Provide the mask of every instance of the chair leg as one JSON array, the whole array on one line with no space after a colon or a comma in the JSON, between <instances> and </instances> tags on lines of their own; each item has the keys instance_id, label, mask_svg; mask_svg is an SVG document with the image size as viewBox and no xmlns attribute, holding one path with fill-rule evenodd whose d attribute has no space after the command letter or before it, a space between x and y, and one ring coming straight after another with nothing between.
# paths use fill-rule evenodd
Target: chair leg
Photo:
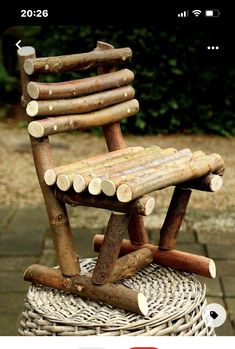
<instances>
[{"instance_id":1,"label":"chair leg","mask_svg":"<svg viewBox=\"0 0 235 349\"><path fill-rule=\"evenodd\" d=\"M93 273L92 280L92 284L100 285L104 284L108 282L113 270L120 251L124 235L127 230L129 219L129 215L115 212L111 214L108 224L106 232L104 237L104 241L98 257L98 259Z\"/></svg>"},{"instance_id":2,"label":"chair leg","mask_svg":"<svg viewBox=\"0 0 235 349\"><path fill-rule=\"evenodd\" d=\"M52 232L53 239L56 252L61 271L62 274L66 276L73 276L79 273L80 270L76 251L73 243L72 234L69 222L65 205L56 198L51 187L48 187L44 181L44 173L46 169L53 167L52 162L50 143L48 137L37 139L30 137L32 147L32 151L34 160L39 182L43 195L47 211L49 221Z\"/></svg>"},{"instance_id":3,"label":"chair leg","mask_svg":"<svg viewBox=\"0 0 235 349\"><path fill-rule=\"evenodd\" d=\"M164 250L170 250L175 248L177 236L183 220L191 194L191 189L186 189L175 187L174 191L168 210L165 220L161 229L160 234L159 249Z\"/></svg>"},{"instance_id":4,"label":"chair leg","mask_svg":"<svg viewBox=\"0 0 235 349\"><path fill-rule=\"evenodd\" d=\"M128 232L129 238L132 244L141 245L148 243L148 236L145 228L144 225L143 217L135 214L133 214L130 218L129 224L128 227Z\"/></svg>"}]
</instances>

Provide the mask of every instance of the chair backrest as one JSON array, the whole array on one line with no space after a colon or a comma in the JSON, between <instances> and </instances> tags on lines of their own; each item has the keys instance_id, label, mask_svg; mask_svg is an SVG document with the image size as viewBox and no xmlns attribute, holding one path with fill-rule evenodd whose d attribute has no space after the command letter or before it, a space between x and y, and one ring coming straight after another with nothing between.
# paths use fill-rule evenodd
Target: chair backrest
<instances>
[{"instance_id":1,"label":"chair backrest","mask_svg":"<svg viewBox=\"0 0 235 349\"><path fill-rule=\"evenodd\" d=\"M106 140L109 150L113 150L125 147L121 134L119 122L122 119L136 114L139 109L138 101L134 99L135 91L130 85L134 78L133 72L128 69L122 69L115 72L115 66L128 62L131 58L132 52L130 48L115 49L110 45L99 41L96 48L92 52L53 57L36 58L32 56L24 60L23 65L24 74L28 76L28 81L23 88L23 96L22 100L30 119L28 127L29 134L35 138L39 138L62 132L80 129L80 130L87 129L99 126L104 126L104 131ZM98 67L98 75L87 78L57 83L49 83L37 82L35 78L38 73L52 74L70 71L90 69L90 68ZM25 51L33 52L33 48L27 47L23 48L18 51L19 56L25 56ZM34 118L33 122L30 118Z\"/></svg>"}]
</instances>

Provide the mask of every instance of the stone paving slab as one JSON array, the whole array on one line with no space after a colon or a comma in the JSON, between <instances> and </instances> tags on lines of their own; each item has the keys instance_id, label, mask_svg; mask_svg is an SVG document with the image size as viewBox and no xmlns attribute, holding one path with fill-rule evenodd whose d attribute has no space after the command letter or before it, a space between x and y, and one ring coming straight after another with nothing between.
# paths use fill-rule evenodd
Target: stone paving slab
<instances>
[{"instance_id":1,"label":"stone paving slab","mask_svg":"<svg viewBox=\"0 0 235 349\"><path fill-rule=\"evenodd\" d=\"M35 255L40 255L41 252L43 239L45 230L48 226L45 209L41 207L32 207L28 208L25 208L18 210L11 221L6 228L4 233L0 237L0 256L32 256L32 252Z\"/></svg>"},{"instance_id":2,"label":"stone paving slab","mask_svg":"<svg viewBox=\"0 0 235 349\"><path fill-rule=\"evenodd\" d=\"M54 250L44 250L39 260L39 264L44 265L49 267L53 267L57 265L58 265L57 259L55 254Z\"/></svg>"},{"instance_id":3,"label":"stone paving slab","mask_svg":"<svg viewBox=\"0 0 235 349\"><path fill-rule=\"evenodd\" d=\"M235 297L235 276L222 276L221 279L224 292L225 297Z\"/></svg>"},{"instance_id":4,"label":"stone paving slab","mask_svg":"<svg viewBox=\"0 0 235 349\"><path fill-rule=\"evenodd\" d=\"M38 263L38 258L37 256L23 257L1 257L0 255L0 270L3 271L19 271L23 272L29 265L36 263Z\"/></svg>"},{"instance_id":5,"label":"stone paving slab","mask_svg":"<svg viewBox=\"0 0 235 349\"><path fill-rule=\"evenodd\" d=\"M184 244L191 243L196 243L196 239L195 235L192 231L184 230L182 228L179 233L177 239L177 244L180 243L186 243ZM152 242L153 243L158 244L160 235L160 228L156 229L149 229L149 228L147 229L149 238Z\"/></svg>"},{"instance_id":6,"label":"stone paving slab","mask_svg":"<svg viewBox=\"0 0 235 349\"><path fill-rule=\"evenodd\" d=\"M221 248L221 244L207 244L206 246L208 254L208 255L210 258L221 259L234 259L235 261L235 246L233 245L226 245L222 247Z\"/></svg>"},{"instance_id":7,"label":"stone paving slab","mask_svg":"<svg viewBox=\"0 0 235 349\"><path fill-rule=\"evenodd\" d=\"M0 291L3 292L23 292L27 291L29 284L29 283L24 281L23 278L23 272L12 272L0 271Z\"/></svg>"},{"instance_id":8,"label":"stone paving slab","mask_svg":"<svg viewBox=\"0 0 235 349\"><path fill-rule=\"evenodd\" d=\"M225 302L229 311L228 311L230 319L234 322L235 322L235 298L231 298L227 297L225 298Z\"/></svg>"},{"instance_id":9,"label":"stone paving slab","mask_svg":"<svg viewBox=\"0 0 235 349\"><path fill-rule=\"evenodd\" d=\"M194 233L192 231L186 230L180 230L180 231L177 238L177 243L192 243L196 242L196 238Z\"/></svg>"},{"instance_id":10,"label":"stone paving slab","mask_svg":"<svg viewBox=\"0 0 235 349\"><path fill-rule=\"evenodd\" d=\"M208 278L201 276L196 275L197 278L201 283L203 286L205 283L206 287L206 293L208 297L221 297L223 296L223 292L221 286L221 284L219 278L213 279Z\"/></svg>"},{"instance_id":11,"label":"stone paving slab","mask_svg":"<svg viewBox=\"0 0 235 349\"><path fill-rule=\"evenodd\" d=\"M102 234L104 230L96 229L79 229L73 228L73 236L75 245L80 258L84 258L93 257L97 256L97 253L94 252L92 244L93 240L95 234Z\"/></svg>"},{"instance_id":12,"label":"stone paving slab","mask_svg":"<svg viewBox=\"0 0 235 349\"><path fill-rule=\"evenodd\" d=\"M177 243L176 248L176 249L190 253L200 255L206 255L206 251L204 245L203 245L196 243Z\"/></svg>"},{"instance_id":13,"label":"stone paving slab","mask_svg":"<svg viewBox=\"0 0 235 349\"><path fill-rule=\"evenodd\" d=\"M0 206L0 233L1 233L4 227L7 223L8 221L13 215L16 209L6 206Z\"/></svg>"},{"instance_id":14,"label":"stone paving slab","mask_svg":"<svg viewBox=\"0 0 235 349\"><path fill-rule=\"evenodd\" d=\"M235 260L214 260L216 265L217 273L220 276L235 276Z\"/></svg>"},{"instance_id":15,"label":"stone paving slab","mask_svg":"<svg viewBox=\"0 0 235 349\"><path fill-rule=\"evenodd\" d=\"M233 212L222 211L222 213L215 214L215 212L208 217L195 222L193 225L193 229L196 233L199 242L203 244L210 244L208 243L222 245L228 245L235 244L235 217Z\"/></svg>"},{"instance_id":16,"label":"stone paving slab","mask_svg":"<svg viewBox=\"0 0 235 349\"><path fill-rule=\"evenodd\" d=\"M13 314L7 314L7 316L3 314L0 314L0 336L17 336L19 335L17 330L19 326L19 315Z\"/></svg>"},{"instance_id":17,"label":"stone paving slab","mask_svg":"<svg viewBox=\"0 0 235 349\"><path fill-rule=\"evenodd\" d=\"M24 301L26 298L26 292L15 292L17 293L9 292L0 292L0 314L17 314L23 311L24 305ZM25 282L27 286L28 286L28 283Z\"/></svg>"}]
</instances>

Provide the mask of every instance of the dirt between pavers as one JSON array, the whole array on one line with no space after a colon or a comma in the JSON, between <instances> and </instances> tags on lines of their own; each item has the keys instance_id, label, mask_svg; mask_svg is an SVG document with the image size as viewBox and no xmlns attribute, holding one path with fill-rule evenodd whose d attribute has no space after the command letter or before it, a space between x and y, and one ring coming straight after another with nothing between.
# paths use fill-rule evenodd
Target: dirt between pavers
<instances>
[{"instance_id":1,"label":"dirt between pavers","mask_svg":"<svg viewBox=\"0 0 235 349\"><path fill-rule=\"evenodd\" d=\"M27 133L27 129L20 129L15 126L10 126L4 123L0 123L0 205L6 206L11 205L22 207L34 204L34 205L42 203L42 197L37 180ZM163 148L174 147L178 150L185 148L189 148L193 151L202 150L208 154L216 152L222 156L225 162L226 168L224 179L224 184L221 190L216 193L208 193L195 190L190 200L189 208L198 209L210 209L223 210L235 208L235 157L233 151L235 148L235 137L227 138L218 136L198 135L186 135L176 134L174 135L150 135L144 136L124 135L125 139L128 146L135 146L140 145L146 147L153 145L157 145ZM89 133L85 133L73 132L75 133L55 135L51 139L55 165L65 164L89 157L90 156L106 152L106 146L103 137L98 137ZM156 202L156 206L160 208L168 206L172 191L172 187L163 190L155 192Z\"/></svg>"}]
</instances>

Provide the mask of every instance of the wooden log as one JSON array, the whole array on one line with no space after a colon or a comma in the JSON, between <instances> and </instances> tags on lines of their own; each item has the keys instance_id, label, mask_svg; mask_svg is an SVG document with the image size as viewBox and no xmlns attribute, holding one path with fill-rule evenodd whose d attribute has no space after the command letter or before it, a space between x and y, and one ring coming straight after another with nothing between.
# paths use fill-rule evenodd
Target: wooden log
<instances>
[{"instance_id":1,"label":"wooden log","mask_svg":"<svg viewBox=\"0 0 235 349\"><path fill-rule=\"evenodd\" d=\"M132 244L142 245L148 243L148 236L144 226L144 221L142 220L140 221L136 220L136 215L131 215L128 226L128 235L130 240Z\"/></svg>"},{"instance_id":2,"label":"wooden log","mask_svg":"<svg viewBox=\"0 0 235 349\"><path fill-rule=\"evenodd\" d=\"M152 251L153 255L153 261L158 264L164 267L168 267L173 268L177 270L193 273L211 278L216 278L216 268L215 264L213 260L209 258L181 251L175 250L164 251L159 249L158 246L150 244L138 245L131 244L130 240L123 240L120 252L120 256L125 255L132 252L144 247L148 248ZM103 242L104 236L102 235L95 235L93 242L94 251L99 252Z\"/></svg>"},{"instance_id":3,"label":"wooden log","mask_svg":"<svg viewBox=\"0 0 235 349\"><path fill-rule=\"evenodd\" d=\"M151 250L147 248L142 248L138 250L137 250L119 258L117 260L108 282L113 283L123 279L129 278L135 274L135 273L149 265L153 260L153 255Z\"/></svg>"},{"instance_id":4,"label":"wooden log","mask_svg":"<svg viewBox=\"0 0 235 349\"><path fill-rule=\"evenodd\" d=\"M162 227L160 231L159 249L164 250L170 250L174 249L176 245L176 241L178 234L180 228L185 214L190 197L191 193L190 189L179 188L175 187L172 197L165 219Z\"/></svg>"},{"instance_id":5,"label":"wooden log","mask_svg":"<svg viewBox=\"0 0 235 349\"><path fill-rule=\"evenodd\" d=\"M80 271L79 264L77 260L77 254L74 247L71 230L69 223L65 204L59 201L54 195L53 191L45 183L43 179L44 172L48 168L53 167L53 160L49 140L47 136L39 140L32 137L30 137L32 152L38 179L44 199L54 242L56 253L62 273L67 276L71 276L75 275ZM24 61L28 58L32 57L32 50L27 48L20 48L19 63L21 74L22 87L23 91L26 91L27 77L23 69Z\"/></svg>"},{"instance_id":6,"label":"wooden log","mask_svg":"<svg viewBox=\"0 0 235 349\"><path fill-rule=\"evenodd\" d=\"M125 63L131 59L132 53L131 48L121 48L119 49L114 49L106 51L92 51L87 53L73 54L60 56L37 58L33 58L27 59L24 63L24 70L26 74L31 75L34 73L54 73L70 71L90 69L94 67L102 64L107 65L112 65L121 64Z\"/></svg>"},{"instance_id":7,"label":"wooden log","mask_svg":"<svg viewBox=\"0 0 235 349\"><path fill-rule=\"evenodd\" d=\"M224 164L223 160L219 154L214 153L210 155L195 159L185 164L178 165L175 168L175 163L172 162L172 166L169 166L170 163L163 166L157 171L148 175L144 175L120 185L117 190L117 196L119 201L124 202L128 202L147 193L149 193L155 190L162 189L171 185L176 185L183 182L201 177L224 168ZM168 168L164 167L167 166Z\"/></svg>"},{"instance_id":8,"label":"wooden log","mask_svg":"<svg viewBox=\"0 0 235 349\"><path fill-rule=\"evenodd\" d=\"M83 298L88 298L100 302L100 301L115 307L119 308L142 315L147 315L148 311L148 306L146 298L142 293L139 293L122 285L109 283L105 285L95 286L89 277L82 275L77 275L73 277L67 278L62 275L59 269L51 268L36 264L29 266L24 275L24 280L38 285L42 285L53 288L76 294Z\"/></svg>"},{"instance_id":9,"label":"wooden log","mask_svg":"<svg viewBox=\"0 0 235 349\"><path fill-rule=\"evenodd\" d=\"M103 127L104 136L106 141L107 147L109 151L125 148L126 146L125 142L123 138L119 122L114 122L116 123L111 123ZM132 221L136 220L136 225L138 226L139 224L139 236L138 234L139 238L142 230L143 239L142 237L140 240L141 241L145 240L147 235L144 226L143 222L143 218L137 215L134 216L132 216ZM95 51L106 51L111 50L115 47L107 43L100 41L98 41L96 46ZM115 70L115 66L110 66L100 65L98 68L98 74L103 74L110 73Z\"/></svg>"},{"instance_id":10,"label":"wooden log","mask_svg":"<svg viewBox=\"0 0 235 349\"><path fill-rule=\"evenodd\" d=\"M113 106L89 113L83 114L79 114L64 116L59 116L56 118L49 118L37 121L33 121L29 124L28 129L29 134L36 138L41 138L41 137L59 133L62 132L71 131L79 129L87 129L104 125L114 122L119 121L123 118L133 116L138 112L139 108L139 104L137 100L134 99L129 101L123 102Z\"/></svg>"},{"instance_id":11,"label":"wooden log","mask_svg":"<svg viewBox=\"0 0 235 349\"><path fill-rule=\"evenodd\" d=\"M50 144L47 137L40 140L40 141L31 137L32 151L36 170L46 206L48 216L56 253L63 275L70 276L76 275L81 270L77 261L78 255L74 245L72 234L65 205L55 197L52 188L46 185L43 179L43 175L46 168L53 166Z\"/></svg>"},{"instance_id":12,"label":"wooden log","mask_svg":"<svg viewBox=\"0 0 235 349\"><path fill-rule=\"evenodd\" d=\"M144 167L149 161L153 161L161 157L162 157L162 153L166 153L166 150L161 150L156 146L152 146L139 152L128 155L120 161L109 161L105 163L102 167L92 169L92 168L86 170L80 171L75 174L73 181L73 188L77 193L81 192L85 190L89 184L92 178L106 176L116 172L121 172L126 170L130 170L138 166ZM168 152L173 152L177 151L173 148L169 148ZM95 196L95 190L90 192ZM101 180L100 182L100 190L101 188ZM89 189L91 190L91 186Z\"/></svg>"},{"instance_id":13,"label":"wooden log","mask_svg":"<svg viewBox=\"0 0 235 349\"><path fill-rule=\"evenodd\" d=\"M185 182L178 185L180 187L185 188L189 188L203 191L212 192L216 192L220 190L222 186L223 182L222 176L214 174L209 174L209 175L199 178L195 180Z\"/></svg>"},{"instance_id":14,"label":"wooden log","mask_svg":"<svg viewBox=\"0 0 235 349\"><path fill-rule=\"evenodd\" d=\"M118 71L100 75L98 76L81 79L64 82L54 83L29 82L27 86L27 91L30 97L34 99L47 100L53 99L70 98L78 97L84 95L103 91L124 86L130 84L134 80L134 76L133 72L128 69L123 69Z\"/></svg>"},{"instance_id":15,"label":"wooden log","mask_svg":"<svg viewBox=\"0 0 235 349\"><path fill-rule=\"evenodd\" d=\"M59 189L66 191L72 186L76 176L78 181L73 185L80 191L77 192L81 192L85 190L89 183L94 171L97 173L102 173L107 170L108 167L111 168L127 161L137 157L142 157L145 153L145 155L150 152L156 152L160 151L160 148L156 146L153 146L146 149L141 149L138 151L125 152L124 149L119 150L124 154L121 156L116 156L108 157L104 162L105 157L101 158L100 161L95 162L91 163L86 166L81 166L68 171L68 172L64 171L64 172L58 175L56 182ZM81 185L81 189L78 189L79 185Z\"/></svg>"},{"instance_id":16,"label":"wooden log","mask_svg":"<svg viewBox=\"0 0 235 349\"><path fill-rule=\"evenodd\" d=\"M96 166L94 165L102 164L111 158L116 158L125 156L126 154L133 153L137 152L144 149L143 147L137 146L135 147L129 147L115 151L107 153L96 155L88 158L84 160L82 160L69 164L49 169L45 171L44 177L44 181L45 181L47 185L51 185L55 184L58 175L62 173L66 173L72 170L75 171L81 170L83 168L88 167L91 165Z\"/></svg>"},{"instance_id":17,"label":"wooden log","mask_svg":"<svg viewBox=\"0 0 235 349\"><path fill-rule=\"evenodd\" d=\"M147 216L151 214L154 208L155 204L155 199L152 197L144 196L127 204L119 202L117 199L112 198L108 198L102 195L98 196L92 196L86 193L78 194L73 191L69 192L65 192L58 190L60 189L55 188L55 194L58 199L72 206L82 206L95 207L114 211L118 212L134 214L133 213L140 215Z\"/></svg>"},{"instance_id":18,"label":"wooden log","mask_svg":"<svg viewBox=\"0 0 235 349\"><path fill-rule=\"evenodd\" d=\"M29 46L24 46L26 47L22 47L17 50L18 60L20 69L20 73L22 89L22 93L21 104L23 108L26 108L27 104L31 99L27 92L27 85L29 82L30 81L28 76L25 73L23 69L23 65L25 60L25 57L32 58L36 57L35 56L35 50L34 48Z\"/></svg>"},{"instance_id":19,"label":"wooden log","mask_svg":"<svg viewBox=\"0 0 235 349\"><path fill-rule=\"evenodd\" d=\"M118 186L126 182L144 174L154 173L155 171L160 165L183 158L191 159L192 153L188 148L184 149L177 152L173 150L175 148L168 148L161 151L162 156L154 160L147 162L145 166L141 166L133 167L130 169L125 170L121 172L112 174L106 179L102 176L101 187L101 191L106 195L111 197L115 195L117 190Z\"/></svg>"},{"instance_id":20,"label":"wooden log","mask_svg":"<svg viewBox=\"0 0 235 349\"><path fill-rule=\"evenodd\" d=\"M28 103L26 110L27 114L32 117L39 116L50 116L67 115L79 113L85 113L101 109L122 102L129 100L133 98L135 94L133 87L129 86L124 86L112 90L89 95L82 97L70 99L65 99L45 101L32 101Z\"/></svg>"},{"instance_id":21,"label":"wooden log","mask_svg":"<svg viewBox=\"0 0 235 349\"><path fill-rule=\"evenodd\" d=\"M103 243L99 253L98 257L93 274L92 279L92 283L98 285L102 285L108 282L113 270L119 254L122 242L125 232L127 232L127 228L129 221L129 215L120 213L116 213L112 212L107 227Z\"/></svg>"}]
</instances>

